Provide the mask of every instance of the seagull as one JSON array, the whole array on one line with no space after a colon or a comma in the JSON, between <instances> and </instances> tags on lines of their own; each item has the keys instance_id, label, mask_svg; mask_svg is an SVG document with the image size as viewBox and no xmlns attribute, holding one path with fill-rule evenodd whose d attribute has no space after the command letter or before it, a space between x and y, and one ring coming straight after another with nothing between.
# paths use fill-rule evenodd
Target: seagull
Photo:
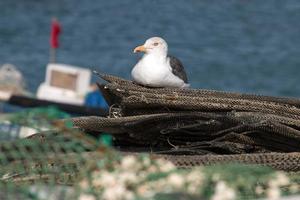
<instances>
[{"instance_id":1,"label":"seagull","mask_svg":"<svg viewBox=\"0 0 300 200\"><path fill-rule=\"evenodd\" d=\"M168 55L168 46L165 40L159 37L152 37L147 40L143 45L139 46L134 49L134 53L141 52L145 53L143 56L134 67L131 72L131 75L134 81L135 82L142 85L152 87L172 87L185 88L190 86L188 83L187 76L183 66L180 60L175 57Z\"/></svg>"}]
</instances>

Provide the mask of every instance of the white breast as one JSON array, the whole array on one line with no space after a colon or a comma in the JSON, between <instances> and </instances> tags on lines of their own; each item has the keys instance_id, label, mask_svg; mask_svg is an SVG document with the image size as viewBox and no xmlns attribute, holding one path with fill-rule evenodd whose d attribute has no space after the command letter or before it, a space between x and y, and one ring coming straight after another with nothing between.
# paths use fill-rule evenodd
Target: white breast
<instances>
[{"instance_id":1,"label":"white breast","mask_svg":"<svg viewBox=\"0 0 300 200\"><path fill-rule=\"evenodd\" d=\"M184 83L184 81L179 78L172 73L172 69L169 65L169 60L165 59L161 59L151 55L146 55L136 64L131 73L133 80L138 83L146 86L157 87L187 87L188 85Z\"/></svg>"}]
</instances>

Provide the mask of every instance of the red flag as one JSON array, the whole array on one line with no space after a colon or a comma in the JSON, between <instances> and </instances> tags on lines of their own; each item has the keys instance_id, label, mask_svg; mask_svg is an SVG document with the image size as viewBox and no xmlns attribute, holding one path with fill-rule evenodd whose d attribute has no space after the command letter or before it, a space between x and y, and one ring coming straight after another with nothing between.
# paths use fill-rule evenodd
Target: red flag
<instances>
[{"instance_id":1,"label":"red flag","mask_svg":"<svg viewBox=\"0 0 300 200\"><path fill-rule=\"evenodd\" d=\"M59 42L58 38L61 31L61 28L59 23L57 19L55 17L52 21L51 25L51 29L50 44L51 48L58 48L59 46Z\"/></svg>"}]
</instances>

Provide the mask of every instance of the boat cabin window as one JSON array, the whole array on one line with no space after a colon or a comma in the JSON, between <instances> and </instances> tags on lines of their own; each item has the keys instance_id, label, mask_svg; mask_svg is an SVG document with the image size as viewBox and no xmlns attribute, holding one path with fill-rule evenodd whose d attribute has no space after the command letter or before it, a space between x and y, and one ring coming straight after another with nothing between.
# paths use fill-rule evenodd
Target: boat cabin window
<instances>
[{"instance_id":1,"label":"boat cabin window","mask_svg":"<svg viewBox=\"0 0 300 200\"><path fill-rule=\"evenodd\" d=\"M51 76L50 85L56 87L67 89L71 90L76 91L77 81L78 76L77 74L73 74L59 71L55 70L51 70Z\"/></svg>"}]
</instances>

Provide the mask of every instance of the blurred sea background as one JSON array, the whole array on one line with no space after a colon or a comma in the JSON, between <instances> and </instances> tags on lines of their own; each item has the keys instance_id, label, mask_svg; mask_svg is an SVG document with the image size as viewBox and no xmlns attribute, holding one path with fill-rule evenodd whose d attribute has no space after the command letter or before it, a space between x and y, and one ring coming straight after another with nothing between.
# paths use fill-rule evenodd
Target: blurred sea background
<instances>
[{"instance_id":1,"label":"blurred sea background","mask_svg":"<svg viewBox=\"0 0 300 200\"><path fill-rule=\"evenodd\" d=\"M300 0L229 0L225 1L215 0L150 0L118 0L108 1L100 0L96 1L88 0L83 1L77 0L0 0L0 64L11 63L17 66L22 72L27 82L27 88L34 93L44 79L46 66L49 60L49 38L51 17L56 16L59 20L63 29L60 39L57 61L63 63L89 68L130 79L130 70L141 56L132 53L134 47L141 44L151 36L160 36L165 38L169 45L169 53L179 58L186 68L190 82L193 88L201 88L279 96L289 96L300 97ZM93 77L94 82L98 79Z\"/></svg>"}]
</instances>

